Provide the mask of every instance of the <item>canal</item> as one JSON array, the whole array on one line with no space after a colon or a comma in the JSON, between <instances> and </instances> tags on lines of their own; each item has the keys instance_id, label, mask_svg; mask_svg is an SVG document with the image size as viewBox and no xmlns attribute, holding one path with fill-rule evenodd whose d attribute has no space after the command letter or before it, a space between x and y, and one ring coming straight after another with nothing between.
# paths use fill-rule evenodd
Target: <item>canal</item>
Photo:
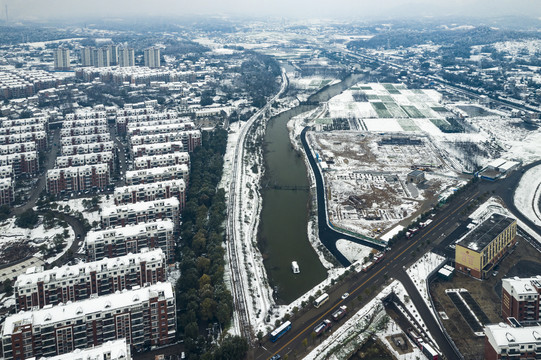
<instances>
[{"instance_id":1,"label":"canal","mask_svg":"<svg viewBox=\"0 0 541 360\"><path fill-rule=\"evenodd\" d=\"M277 303L289 303L296 299L326 278L327 273L309 242L307 231L310 202L309 182L306 168L302 155L294 149L290 141L287 123L291 118L307 111L314 109L317 105L300 105L270 119L267 125L264 141L265 176L262 182L262 193L263 203L258 240L271 286L277 289ZM345 90L360 79L358 74L349 76L339 84L324 88L309 98L309 102L323 102ZM300 274L292 274L291 261L297 261L301 270Z\"/></svg>"}]
</instances>

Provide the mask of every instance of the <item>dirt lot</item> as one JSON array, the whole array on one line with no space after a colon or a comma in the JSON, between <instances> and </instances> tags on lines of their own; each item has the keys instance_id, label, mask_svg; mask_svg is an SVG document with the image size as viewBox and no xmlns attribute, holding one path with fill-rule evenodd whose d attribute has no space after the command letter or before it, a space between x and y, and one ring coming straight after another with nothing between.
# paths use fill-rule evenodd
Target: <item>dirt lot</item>
<instances>
[{"instance_id":1,"label":"dirt lot","mask_svg":"<svg viewBox=\"0 0 541 360\"><path fill-rule=\"evenodd\" d=\"M472 331L446 293L445 289L452 289L463 288L467 289L491 321L495 323L503 321L501 317L501 278L506 277L518 276L525 277L541 274L541 254L523 239L517 236L518 244L513 253L510 254L500 263L497 276L492 276L486 280L480 281L457 272L451 281L435 280L431 285L431 292L437 311L444 311L449 318L448 320L442 320L447 331L466 359L483 359L484 345L484 338L475 336Z\"/></svg>"}]
</instances>

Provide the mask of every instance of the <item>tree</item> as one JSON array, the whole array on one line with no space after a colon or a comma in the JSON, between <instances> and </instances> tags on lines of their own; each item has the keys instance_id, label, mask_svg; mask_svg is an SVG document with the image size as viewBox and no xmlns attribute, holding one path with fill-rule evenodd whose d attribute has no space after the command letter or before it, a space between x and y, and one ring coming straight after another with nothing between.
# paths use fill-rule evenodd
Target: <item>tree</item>
<instances>
[{"instance_id":1,"label":"tree","mask_svg":"<svg viewBox=\"0 0 541 360\"><path fill-rule=\"evenodd\" d=\"M3 205L1 206L0 207L0 221L4 221L5 220L9 217L10 211L10 207L7 205Z\"/></svg>"},{"instance_id":2,"label":"tree","mask_svg":"<svg viewBox=\"0 0 541 360\"><path fill-rule=\"evenodd\" d=\"M249 347L248 342L243 338L239 336L227 336L222 342L220 347L215 351L214 356L214 360L240 360L245 358Z\"/></svg>"},{"instance_id":3,"label":"tree","mask_svg":"<svg viewBox=\"0 0 541 360\"><path fill-rule=\"evenodd\" d=\"M15 222L15 225L22 228L26 228L31 229L35 227L38 222L39 218L37 213L32 209L28 209L22 213L18 216Z\"/></svg>"}]
</instances>

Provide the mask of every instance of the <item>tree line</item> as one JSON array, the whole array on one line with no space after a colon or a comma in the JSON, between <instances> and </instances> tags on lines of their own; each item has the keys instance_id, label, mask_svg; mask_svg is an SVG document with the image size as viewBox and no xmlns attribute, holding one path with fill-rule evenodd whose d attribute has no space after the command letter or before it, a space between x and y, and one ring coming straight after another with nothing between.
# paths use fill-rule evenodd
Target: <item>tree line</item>
<instances>
[{"instance_id":1,"label":"tree line","mask_svg":"<svg viewBox=\"0 0 541 360\"><path fill-rule=\"evenodd\" d=\"M181 275L176 285L178 332L183 339L189 358L214 359L243 359L248 348L246 340L239 337L226 337L219 346L215 345L215 332L227 328L231 321L233 310L232 296L224 281L225 253L224 249L226 212L225 190L216 188L222 176L227 137L227 131L219 128L211 132L203 132L203 145L197 148L191 155L191 166L189 186L186 205L182 217L181 234L177 249Z\"/></svg>"}]
</instances>

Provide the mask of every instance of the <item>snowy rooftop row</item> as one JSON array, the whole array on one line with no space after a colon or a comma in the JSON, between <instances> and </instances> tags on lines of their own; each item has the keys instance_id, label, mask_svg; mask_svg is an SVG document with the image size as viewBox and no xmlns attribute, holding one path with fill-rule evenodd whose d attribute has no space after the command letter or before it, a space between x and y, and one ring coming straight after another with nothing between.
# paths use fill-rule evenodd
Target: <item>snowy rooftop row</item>
<instances>
[{"instance_id":1,"label":"snowy rooftop row","mask_svg":"<svg viewBox=\"0 0 541 360\"><path fill-rule=\"evenodd\" d=\"M76 349L72 352L47 358L46 360L101 360L105 359L110 360L132 360L130 347L125 338L121 338L121 339L109 341L103 344L91 348L81 349Z\"/></svg>"},{"instance_id":2,"label":"snowy rooftop row","mask_svg":"<svg viewBox=\"0 0 541 360\"><path fill-rule=\"evenodd\" d=\"M140 235L151 236L152 233L159 231L172 232L174 227L173 222L168 219L163 220L159 220L152 222L128 225L121 227L116 227L109 229L95 231L91 231L87 234L86 241L87 245L95 243L95 242L110 238L132 238Z\"/></svg>"},{"instance_id":3,"label":"snowy rooftop row","mask_svg":"<svg viewBox=\"0 0 541 360\"><path fill-rule=\"evenodd\" d=\"M178 198L169 198L163 199L150 201L140 202L125 205L106 207L102 211L101 218L110 217L115 215L144 212L145 211L150 211L154 209L167 208L178 208L180 204Z\"/></svg>"},{"instance_id":4,"label":"snowy rooftop row","mask_svg":"<svg viewBox=\"0 0 541 360\"><path fill-rule=\"evenodd\" d=\"M124 186L115 188L114 193L115 198L118 196L122 196L122 194L130 194L134 192L139 192L143 191L155 193L160 189L170 188L171 189L177 189L182 192L185 191L186 186L184 179L177 179L173 180L163 181L145 184L133 185Z\"/></svg>"},{"instance_id":5,"label":"snowy rooftop row","mask_svg":"<svg viewBox=\"0 0 541 360\"><path fill-rule=\"evenodd\" d=\"M91 316L100 316L105 311L110 312L133 306L139 306L153 298L157 298L174 300L174 295L171 283L165 282L141 288L137 287L131 290L125 290L117 293L71 303L69 302L64 305L48 306L38 310L22 312L7 317L4 325L2 335L8 336L16 332L20 326L29 325L36 327L63 322L70 321Z\"/></svg>"},{"instance_id":6,"label":"snowy rooftop row","mask_svg":"<svg viewBox=\"0 0 541 360\"><path fill-rule=\"evenodd\" d=\"M18 276L14 286L15 288L28 287L28 285L34 285L40 282L47 283L51 282L66 281L77 278L82 275L89 275L93 272L104 272L121 269L131 265L137 265L142 262L151 263L160 263L165 264L165 256L163 252L160 248L152 250L145 248L139 253L134 254L130 253L127 255L110 259L106 258L102 260L70 266L55 267L49 270L44 270L42 266L29 268L26 273Z\"/></svg>"}]
</instances>

